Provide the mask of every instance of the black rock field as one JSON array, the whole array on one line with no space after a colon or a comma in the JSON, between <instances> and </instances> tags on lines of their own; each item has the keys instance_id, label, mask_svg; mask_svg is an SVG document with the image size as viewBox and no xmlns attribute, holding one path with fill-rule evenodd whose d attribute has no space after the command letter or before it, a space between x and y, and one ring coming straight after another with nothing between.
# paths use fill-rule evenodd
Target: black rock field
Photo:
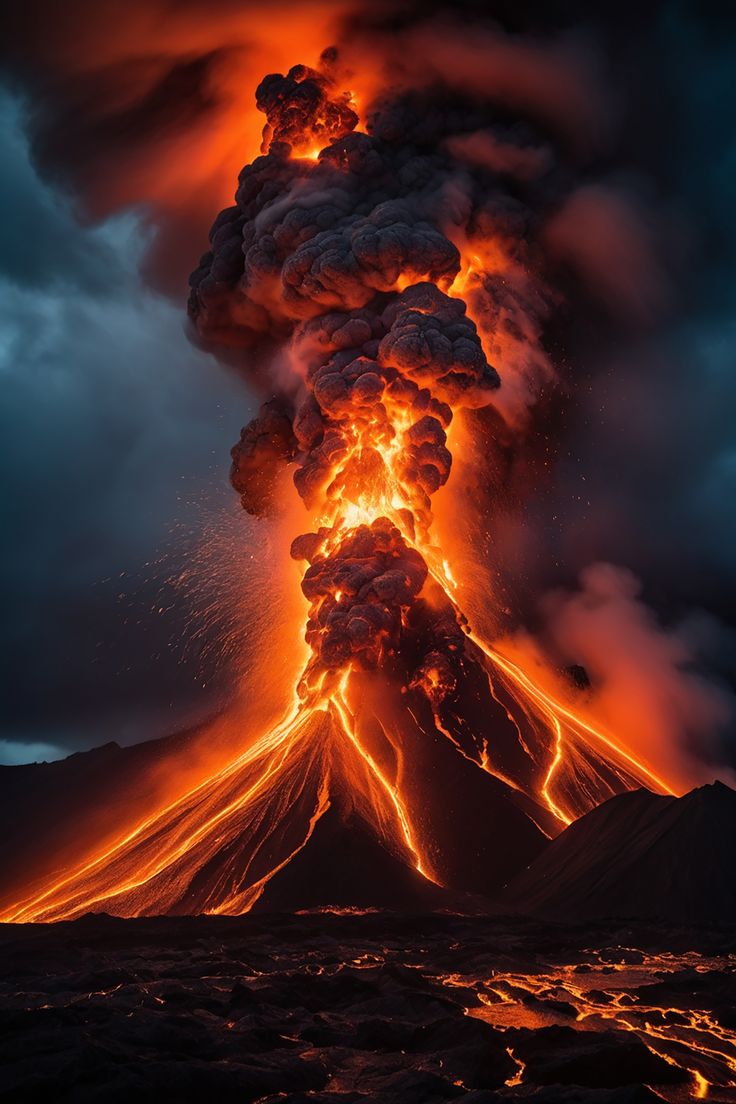
<instances>
[{"instance_id":1,"label":"black rock field","mask_svg":"<svg viewBox=\"0 0 736 1104\"><path fill-rule=\"evenodd\" d=\"M0 928L0 1101L77 1102L216 1101L270 1104L356 1104L360 1101L423 1104L454 1100L482 1104L519 1100L550 1104L639 1104L707 1097L711 1101L736 1101L736 963L734 928L615 922L566 927L534 921L441 913L403 914L379 909L220 917L121 919L98 915L52 925L6 925Z\"/></svg>"}]
</instances>

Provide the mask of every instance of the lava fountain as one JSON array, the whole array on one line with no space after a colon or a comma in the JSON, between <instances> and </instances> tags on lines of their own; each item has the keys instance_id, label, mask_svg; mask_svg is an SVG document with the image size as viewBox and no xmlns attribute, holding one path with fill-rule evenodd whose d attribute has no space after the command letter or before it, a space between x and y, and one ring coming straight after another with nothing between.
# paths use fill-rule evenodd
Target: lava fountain
<instances>
[{"instance_id":1,"label":"lava fountain","mask_svg":"<svg viewBox=\"0 0 736 1104\"><path fill-rule=\"evenodd\" d=\"M310 522L292 544L291 557L305 565L301 589L309 605L305 636L310 652L286 716L262 733L243 731L238 753L169 800L132 817L96 848L88 846L56 872L3 903L3 920L56 920L99 910L125 916L164 913L241 913L268 900L268 890L330 822L367 834L416 880L458 891L490 892L535 855L546 839L611 794L641 785L671 793L669 781L625 745L559 700L478 632L460 607L457 573L440 547L431 500L449 481L464 411L485 409L504 393L492 358L518 391L529 360L546 363L540 335L551 298L525 249L526 216L514 181L499 173L493 193L484 192L484 169L458 158L465 146L446 139L461 118L451 106L430 124L422 101L410 93L380 96L362 122L333 51L325 51L319 71L300 66L262 81L256 99L266 118L261 156L242 170L234 202L213 223L211 245L191 279L190 317L198 342L247 364L253 385L271 393L233 450L232 482L246 510L260 516L277 510L281 472L289 466ZM504 164L530 166L520 152Z\"/></svg>"}]
</instances>

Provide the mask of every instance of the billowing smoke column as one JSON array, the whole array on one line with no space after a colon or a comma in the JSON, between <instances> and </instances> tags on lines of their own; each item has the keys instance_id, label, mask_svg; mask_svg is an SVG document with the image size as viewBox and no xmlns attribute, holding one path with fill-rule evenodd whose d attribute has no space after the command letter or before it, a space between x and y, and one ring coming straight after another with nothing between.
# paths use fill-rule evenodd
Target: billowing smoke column
<instances>
[{"instance_id":1,"label":"billowing smoke column","mask_svg":"<svg viewBox=\"0 0 736 1104\"><path fill-rule=\"evenodd\" d=\"M393 692L385 682L374 718L382 732L395 728L402 749L412 743L411 726L446 740L463 758L504 783L534 822L552 831L614 792L645 782L667 788L645 765L552 698L511 661L476 636L453 596L456 582L432 535L432 496L447 482L453 462L448 440L458 410L496 406L495 421L522 424L530 400L553 373L541 336L555 296L548 288L544 259L545 228L569 186L547 143L529 128L501 119L487 102L430 88L385 93L370 107L361 133L337 52L328 50L319 72L296 65L286 76L268 75L256 93L266 117L262 155L241 171L235 205L220 214L211 230L211 248L191 278L190 316L204 345L245 350L245 360L275 365L268 382L282 381L233 449L232 480L246 510L257 514L273 510L279 471L293 463L296 487L316 527L293 542L292 557L307 564L301 587L310 604L306 635L312 653L297 689L304 705L336 710L347 728L346 680L366 671L378 671L400 689L402 704L384 705ZM504 388L490 360L500 362Z\"/></svg>"},{"instance_id":2,"label":"billowing smoke column","mask_svg":"<svg viewBox=\"0 0 736 1104\"><path fill-rule=\"evenodd\" d=\"M344 667L373 668L398 647L403 621L425 586L429 568L421 551L429 544L431 497L449 478L452 461L446 438L455 408L486 406L500 383L486 358L476 327L459 298L447 294L462 268L459 250L443 231L447 155L422 151L393 136L396 120L380 111L371 122L372 135L352 132L358 120L346 94L336 93L328 76L297 65L285 77L271 75L258 87L257 102L267 115L263 155L241 172L235 206L221 213L212 228L211 248L192 277L190 313L203 341L252 346L265 335L289 340L291 361L303 374L303 388L293 407L284 397L267 402L233 449L232 480L246 510L260 514L273 506L273 480L283 462L296 461L295 484L307 507L317 512L320 528L295 540L291 555L308 563L302 589L312 605L306 635L314 654L302 684L303 693ZM299 155L327 137L331 141L316 157Z\"/></svg>"}]
</instances>

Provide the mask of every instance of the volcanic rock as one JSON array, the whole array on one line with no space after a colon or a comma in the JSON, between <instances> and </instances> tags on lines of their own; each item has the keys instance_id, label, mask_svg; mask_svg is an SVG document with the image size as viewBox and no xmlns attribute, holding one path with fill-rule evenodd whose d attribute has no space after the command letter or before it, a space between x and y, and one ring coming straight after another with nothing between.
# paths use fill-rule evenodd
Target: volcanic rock
<instances>
[{"instance_id":1,"label":"volcanic rock","mask_svg":"<svg viewBox=\"0 0 736 1104\"><path fill-rule=\"evenodd\" d=\"M513 1054L523 1062L528 1080L541 1085L570 1084L604 1088L612 1088L639 1083L682 1083L688 1080L687 1073L654 1053L643 1042L624 1031L578 1031L567 1027L554 1026L533 1031L523 1030L514 1033Z\"/></svg>"},{"instance_id":2,"label":"volcanic rock","mask_svg":"<svg viewBox=\"0 0 736 1104\"><path fill-rule=\"evenodd\" d=\"M307 845L280 871L270 880L255 906L256 911L288 911L318 907L381 907L422 910L447 904L444 891L384 849L355 816L344 818L334 806L319 821Z\"/></svg>"},{"instance_id":3,"label":"volcanic rock","mask_svg":"<svg viewBox=\"0 0 736 1104\"><path fill-rule=\"evenodd\" d=\"M562 928L531 921L430 913L412 915L373 910L217 917L167 917L127 920L99 915L57 924L0 925L0 1101L116 1104L213 1099L230 1104L358 1104L443 1104L454 1099L472 1104L643 1104L693 1095L695 1070L708 1081L708 1099L729 1100L731 1072L718 1025L733 970L728 966L734 931L678 929L658 923ZM520 994L543 979L586 1013L587 1022L533 1027ZM577 963L599 973L608 961L619 966L610 979L645 1014L639 1017L582 988ZM652 1036L650 1001L665 1008L671 1033ZM591 1009L604 1008L610 1029L589 1030ZM507 1000L488 1005L489 981L506 989ZM691 967L694 949L711 968L699 973ZM687 1027L690 1008L700 1016Z\"/></svg>"}]
</instances>

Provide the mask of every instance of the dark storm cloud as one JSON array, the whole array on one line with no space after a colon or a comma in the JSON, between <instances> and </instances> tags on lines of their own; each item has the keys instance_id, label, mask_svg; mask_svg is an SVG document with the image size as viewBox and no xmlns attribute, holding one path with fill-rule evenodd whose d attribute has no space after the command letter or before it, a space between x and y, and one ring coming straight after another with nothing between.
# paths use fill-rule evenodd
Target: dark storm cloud
<instances>
[{"instance_id":1,"label":"dark storm cloud","mask_svg":"<svg viewBox=\"0 0 736 1104\"><path fill-rule=\"evenodd\" d=\"M4 213L0 223L0 272L6 278L21 285L39 288L71 282L88 292L110 290L122 281L123 273L110 238L96 229L82 232L71 211L50 189L41 186L28 157L28 141L23 129L24 107L18 99L0 89L0 209Z\"/></svg>"},{"instance_id":2,"label":"dark storm cloud","mask_svg":"<svg viewBox=\"0 0 736 1104\"><path fill-rule=\"evenodd\" d=\"M736 444L732 419L736 404L736 275L736 230L732 194L736 162L736 39L727 26L682 5L668 5L634 41L615 55L612 73L622 107L620 157L638 165L639 188L653 214L646 219L649 233L665 218L671 252L680 255L665 273L670 307L655 326L609 331L578 319L571 331L573 391L557 473L559 493L540 506L545 526L561 535L554 556L576 571L593 558L615 558L641 574L653 598L667 605L706 604L713 613L732 619L736 613L736 589L731 552L736 534L736 516L730 505L736 496ZM642 278L642 265L636 265L629 288Z\"/></svg>"},{"instance_id":3,"label":"dark storm cloud","mask_svg":"<svg viewBox=\"0 0 736 1104\"><path fill-rule=\"evenodd\" d=\"M248 403L233 380L213 369L185 338L180 309L141 288L135 268L144 242L137 222L131 214L89 230L79 226L65 201L36 177L18 129L18 105L6 95L0 115L0 188L8 212L0 272L0 490L4 540L0 547L3 623L0 658L3 670L2 759L46 756L115 738L136 738L177 725L186 707L197 712L212 706L194 661L181 665L184 610L169 618L152 615L164 576L177 568L177 558L159 568L143 568L167 542L170 526L179 523L196 530L202 519L186 502L204 488L217 500L217 484L226 482L226 466L218 463L221 437L236 430L224 411ZM169 648L171 635L180 637L177 646Z\"/></svg>"}]
</instances>

